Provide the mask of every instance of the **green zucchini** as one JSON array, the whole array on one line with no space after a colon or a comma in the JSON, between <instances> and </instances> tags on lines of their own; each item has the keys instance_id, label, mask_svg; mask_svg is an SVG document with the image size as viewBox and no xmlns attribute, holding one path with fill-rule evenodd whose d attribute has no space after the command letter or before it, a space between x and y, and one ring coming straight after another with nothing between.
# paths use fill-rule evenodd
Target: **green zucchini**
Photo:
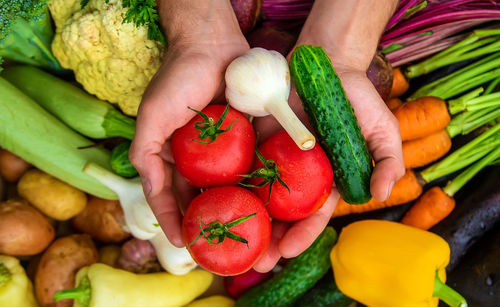
<instances>
[{"instance_id":1,"label":"green zucchini","mask_svg":"<svg viewBox=\"0 0 500 307\"><path fill-rule=\"evenodd\" d=\"M261 307L268 306L292 306L294 302L315 285L318 280L328 271L331 266L329 255L333 247L337 240L337 234L333 228L328 226L307 250L295 258L286 263L283 269L277 273L270 279L244 293L236 302L236 307L257 306Z\"/></svg>"},{"instance_id":2,"label":"green zucchini","mask_svg":"<svg viewBox=\"0 0 500 307\"><path fill-rule=\"evenodd\" d=\"M355 301L348 297L341 292L338 288L335 282L333 273L330 269L322 279L317 282L312 289L311 289L294 303L294 307L326 307L330 306L335 307L347 307Z\"/></svg>"},{"instance_id":3,"label":"green zucchini","mask_svg":"<svg viewBox=\"0 0 500 307\"><path fill-rule=\"evenodd\" d=\"M352 107L345 94L344 90L328 56L322 48L308 45L301 45L295 49L291 57L290 66L292 80L302 101L305 110L322 146L329 158L334 170L334 179L339 193L346 202L352 204L361 204L371 200L370 187L370 180L373 168L371 157L369 153L366 141L362 134Z\"/></svg>"},{"instance_id":4,"label":"green zucchini","mask_svg":"<svg viewBox=\"0 0 500 307\"><path fill-rule=\"evenodd\" d=\"M137 171L130 161L128 156L131 143L130 141L123 141L113 148L111 153L111 157L110 164L112 169L116 174L127 178L134 177L138 175Z\"/></svg>"},{"instance_id":5,"label":"green zucchini","mask_svg":"<svg viewBox=\"0 0 500 307\"><path fill-rule=\"evenodd\" d=\"M112 137L122 137L132 140L135 130L135 120L124 115L110 104L100 100L68 82L63 80L32 66L14 66L5 69L2 73L2 77L18 88L25 94L29 96L46 110L70 127L87 137L95 139L102 139Z\"/></svg>"},{"instance_id":6,"label":"green zucchini","mask_svg":"<svg viewBox=\"0 0 500 307\"><path fill-rule=\"evenodd\" d=\"M91 161L103 166L109 166L110 153L104 149L96 147L82 149L78 148L95 145L94 143L77 133L55 118L17 88L4 79L0 77L0 146L10 151L45 172L87 193L106 199L118 199L117 194L95 179L83 173L82 171L86 163Z\"/></svg>"}]
</instances>

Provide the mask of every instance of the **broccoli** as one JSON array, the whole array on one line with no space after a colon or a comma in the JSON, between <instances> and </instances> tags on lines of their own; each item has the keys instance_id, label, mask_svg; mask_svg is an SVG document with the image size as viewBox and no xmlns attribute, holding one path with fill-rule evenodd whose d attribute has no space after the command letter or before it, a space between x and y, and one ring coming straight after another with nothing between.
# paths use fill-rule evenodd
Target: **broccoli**
<instances>
[{"instance_id":1,"label":"broccoli","mask_svg":"<svg viewBox=\"0 0 500 307\"><path fill-rule=\"evenodd\" d=\"M18 62L51 69L55 71L62 71L61 66L50 50L50 46L53 34L51 21L47 6L47 0L0 0L0 58L4 57Z\"/></svg>"}]
</instances>

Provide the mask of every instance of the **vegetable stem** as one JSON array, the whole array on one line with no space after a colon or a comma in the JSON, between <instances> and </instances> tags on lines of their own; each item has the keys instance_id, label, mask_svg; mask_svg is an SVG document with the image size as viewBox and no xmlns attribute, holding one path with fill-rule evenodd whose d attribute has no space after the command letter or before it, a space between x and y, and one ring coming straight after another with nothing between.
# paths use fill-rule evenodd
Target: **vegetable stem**
<instances>
[{"instance_id":1,"label":"vegetable stem","mask_svg":"<svg viewBox=\"0 0 500 307\"><path fill-rule=\"evenodd\" d=\"M435 96L443 99L447 99L488 81L500 77L500 69L497 68L500 66L500 52L497 52L465 67L455 72L422 87L409 97L408 100L414 100L420 97L427 96Z\"/></svg>"},{"instance_id":2,"label":"vegetable stem","mask_svg":"<svg viewBox=\"0 0 500 307\"><path fill-rule=\"evenodd\" d=\"M1 288L5 285L10 282L12 278L12 274L8 269L3 263L0 263L0 288Z\"/></svg>"},{"instance_id":3,"label":"vegetable stem","mask_svg":"<svg viewBox=\"0 0 500 307\"><path fill-rule=\"evenodd\" d=\"M444 66L493 52L500 50L500 30L495 29L488 32L482 31L483 32L476 31L464 39L426 60L408 67L406 71L406 77L413 78L426 74ZM492 37L481 38L481 35L497 35Z\"/></svg>"},{"instance_id":4,"label":"vegetable stem","mask_svg":"<svg viewBox=\"0 0 500 307\"><path fill-rule=\"evenodd\" d=\"M80 282L77 288L70 289L57 291L53 296L54 301L59 301L65 299L73 299L79 302L82 307L88 307L90 303L91 292L90 281L86 275Z\"/></svg>"},{"instance_id":5,"label":"vegetable stem","mask_svg":"<svg viewBox=\"0 0 500 307\"><path fill-rule=\"evenodd\" d=\"M132 140L135 132L135 124L136 124L135 120L124 115L121 112L114 109L110 109L105 115L102 124L102 126L106 133L107 137L113 137L117 136L126 138L127 139Z\"/></svg>"},{"instance_id":6,"label":"vegetable stem","mask_svg":"<svg viewBox=\"0 0 500 307\"><path fill-rule=\"evenodd\" d=\"M304 150L308 150L312 149L315 145L315 138L298 118L289 106L286 100L281 102L267 103L265 107L266 111L272 114L277 120L284 128L300 149Z\"/></svg>"},{"instance_id":7,"label":"vegetable stem","mask_svg":"<svg viewBox=\"0 0 500 307\"><path fill-rule=\"evenodd\" d=\"M452 153L439 162L430 166L423 170L420 174L425 181L429 182L467 166L476 161L486 154L491 150L491 146L495 146L499 141L498 131L500 130L500 123L480 135L473 140Z\"/></svg>"},{"instance_id":8,"label":"vegetable stem","mask_svg":"<svg viewBox=\"0 0 500 307\"><path fill-rule=\"evenodd\" d=\"M500 81L500 77L499 77L495 79L488 85L488 86L484 93L484 95L486 95L492 92Z\"/></svg>"},{"instance_id":9,"label":"vegetable stem","mask_svg":"<svg viewBox=\"0 0 500 307\"><path fill-rule=\"evenodd\" d=\"M456 99L450 100L448 102L448 108L450 112L452 115L460 112L466 109L466 103L470 100L476 98L485 90L481 87L464 95Z\"/></svg>"},{"instance_id":10,"label":"vegetable stem","mask_svg":"<svg viewBox=\"0 0 500 307\"><path fill-rule=\"evenodd\" d=\"M455 307L468 307L466 299L453 289L445 284L440 280L437 271L436 273L435 282L434 287L433 296L437 297L443 301L450 306Z\"/></svg>"},{"instance_id":11,"label":"vegetable stem","mask_svg":"<svg viewBox=\"0 0 500 307\"><path fill-rule=\"evenodd\" d=\"M465 135L485 124L499 117L500 117L500 109L496 106L473 111L467 111L460 114L454 117L446 127L451 139L459 134Z\"/></svg>"},{"instance_id":12,"label":"vegetable stem","mask_svg":"<svg viewBox=\"0 0 500 307\"><path fill-rule=\"evenodd\" d=\"M496 159L500 158L500 145L496 148L483 158L468 168L447 184L443 189L443 190L447 195L452 196L459 190L473 177L480 171L485 167L494 163Z\"/></svg>"},{"instance_id":13,"label":"vegetable stem","mask_svg":"<svg viewBox=\"0 0 500 307\"><path fill-rule=\"evenodd\" d=\"M85 165L83 169L83 173L87 174L100 182L112 190L119 194L126 192L129 188L129 184L127 180L119 176L114 174L106 169L95 163L90 162Z\"/></svg>"}]
</instances>

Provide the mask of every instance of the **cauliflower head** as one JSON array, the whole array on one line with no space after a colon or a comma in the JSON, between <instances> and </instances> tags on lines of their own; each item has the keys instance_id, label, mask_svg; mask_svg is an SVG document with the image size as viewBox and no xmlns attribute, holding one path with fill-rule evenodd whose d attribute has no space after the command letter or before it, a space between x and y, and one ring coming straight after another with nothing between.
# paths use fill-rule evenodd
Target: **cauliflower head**
<instances>
[{"instance_id":1,"label":"cauliflower head","mask_svg":"<svg viewBox=\"0 0 500 307\"><path fill-rule=\"evenodd\" d=\"M135 116L146 87L160 66L165 49L161 43L147 39L148 30L146 26L137 27L134 23L122 23L127 10L122 7L121 0L92 0L82 9L80 5L80 0L52 0L47 3L56 27L56 31L52 44L52 52L63 67L73 70L77 81L90 93L103 100L118 104L119 108L127 115Z\"/></svg>"}]
</instances>

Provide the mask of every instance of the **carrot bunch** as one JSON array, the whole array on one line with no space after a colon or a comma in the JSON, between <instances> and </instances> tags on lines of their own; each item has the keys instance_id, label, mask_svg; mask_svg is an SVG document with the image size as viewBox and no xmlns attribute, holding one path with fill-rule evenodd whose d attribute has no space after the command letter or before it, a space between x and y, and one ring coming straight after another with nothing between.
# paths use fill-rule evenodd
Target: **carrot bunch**
<instances>
[{"instance_id":1,"label":"carrot bunch","mask_svg":"<svg viewBox=\"0 0 500 307\"><path fill-rule=\"evenodd\" d=\"M481 97L484 88L477 89L458 98L447 102L437 97L422 97L415 100L402 103L399 98L391 98L388 102L388 106L393 105L393 113L400 123L401 136L403 141L402 146L405 165L407 171L404 177L395 183L391 194L387 200L383 202L373 199L362 205L349 205L341 199L338 203L333 217L354 213L361 213L407 203L418 198L427 183L465 167L479 158L479 154L464 160L465 164L454 161L451 165L444 160L425 169L420 173L411 170L427 165L439 159L447 154L451 148L452 143L451 138L459 134L466 134L500 116L500 93L491 93L494 86L490 85ZM446 206L444 202L435 206L449 213L454 206L449 201ZM473 150L470 146L458 151L458 154L466 154L467 150ZM453 109L453 113L463 112L451 119L449 109ZM430 203L424 200L429 197L430 193L417 202ZM486 149L481 147L479 151L484 153ZM500 79L493 82L495 86ZM478 145L478 141L470 143ZM456 152L452 157L457 156Z\"/></svg>"}]
</instances>

